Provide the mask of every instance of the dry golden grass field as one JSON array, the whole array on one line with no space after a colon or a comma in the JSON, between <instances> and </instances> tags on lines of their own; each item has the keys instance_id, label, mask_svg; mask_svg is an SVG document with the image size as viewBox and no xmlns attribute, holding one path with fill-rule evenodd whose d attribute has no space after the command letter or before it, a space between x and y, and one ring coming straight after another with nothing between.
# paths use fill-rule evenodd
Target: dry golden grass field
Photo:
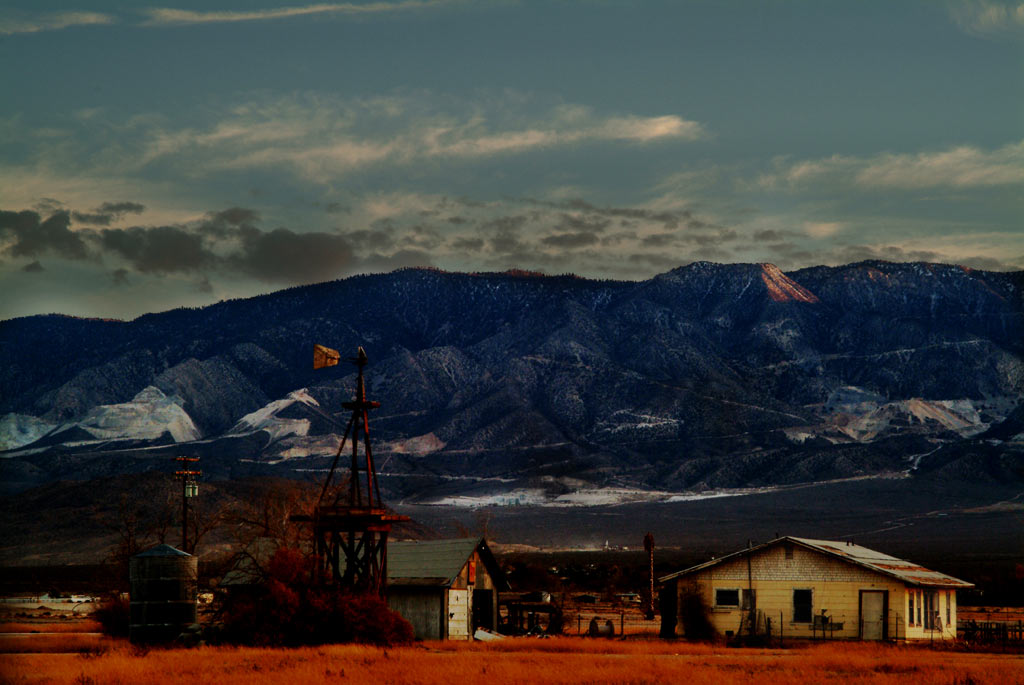
<instances>
[{"instance_id":1,"label":"dry golden grass field","mask_svg":"<svg viewBox=\"0 0 1024 685\"><path fill-rule=\"evenodd\" d=\"M0 653L0 677L4 683L151 684L175 683L227 685L272 682L312 684L325 683L421 684L436 683L467 685L478 683L683 683L687 685L745 683L789 683L835 685L836 681L859 683L1024 684L1024 659L1020 655L981 653L913 647L848 643L831 643L786 649L733 649L717 646L676 643L568 638L544 640L522 638L486 644L426 643L408 647L386 649L354 645L291 649L206 647L194 649L138 650L123 642L100 637L81 653L58 653L49 637L69 639L68 649L76 649L73 635L28 637L32 642L46 638L45 653Z\"/></svg>"}]
</instances>

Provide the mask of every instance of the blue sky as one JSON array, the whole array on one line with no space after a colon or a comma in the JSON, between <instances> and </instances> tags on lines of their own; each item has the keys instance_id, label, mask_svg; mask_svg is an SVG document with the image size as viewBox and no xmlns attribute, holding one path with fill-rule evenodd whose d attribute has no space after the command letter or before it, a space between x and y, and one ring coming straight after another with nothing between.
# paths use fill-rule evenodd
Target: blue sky
<instances>
[{"instance_id":1,"label":"blue sky","mask_svg":"<svg viewBox=\"0 0 1024 685\"><path fill-rule=\"evenodd\" d=\"M0 18L0 318L50 312L122 318L178 306L195 306L305 283L412 265L478 272L512 268L638 280L696 260L775 263L784 269L869 259L944 261L995 270L1024 270L1024 4L992 1L804 2L416 1L291 4L280 2L182 2L143 9L133 2L7 2Z\"/></svg>"}]
</instances>

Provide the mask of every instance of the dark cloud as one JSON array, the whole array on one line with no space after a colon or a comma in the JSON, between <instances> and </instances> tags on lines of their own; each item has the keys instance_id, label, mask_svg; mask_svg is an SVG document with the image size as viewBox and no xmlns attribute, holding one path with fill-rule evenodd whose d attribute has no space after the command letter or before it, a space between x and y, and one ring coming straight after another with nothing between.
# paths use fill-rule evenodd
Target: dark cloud
<instances>
[{"instance_id":1,"label":"dark cloud","mask_svg":"<svg viewBox=\"0 0 1024 685\"><path fill-rule=\"evenodd\" d=\"M41 272L45 270L41 263L37 260L26 264L23 268L22 266L22 271L29 273L36 273Z\"/></svg>"},{"instance_id":2,"label":"dark cloud","mask_svg":"<svg viewBox=\"0 0 1024 685\"><path fill-rule=\"evenodd\" d=\"M512 255L527 251L527 246L513 230L502 230L490 239L490 244L493 251L499 254Z\"/></svg>"},{"instance_id":3,"label":"dark cloud","mask_svg":"<svg viewBox=\"0 0 1024 685\"><path fill-rule=\"evenodd\" d=\"M260 215L257 211L240 207L232 207L224 210L210 214L212 221L233 226L238 226L258 223L260 219Z\"/></svg>"},{"instance_id":4,"label":"dark cloud","mask_svg":"<svg viewBox=\"0 0 1024 685\"><path fill-rule=\"evenodd\" d=\"M456 237L451 243L452 249L470 252L478 252L482 250L485 244L483 239L475 237Z\"/></svg>"},{"instance_id":5,"label":"dark cloud","mask_svg":"<svg viewBox=\"0 0 1024 685\"><path fill-rule=\"evenodd\" d=\"M469 222L466 218L459 216L452 216L447 218L448 223L455 225L463 225Z\"/></svg>"},{"instance_id":6,"label":"dark cloud","mask_svg":"<svg viewBox=\"0 0 1024 685\"><path fill-rule=\"evenodd\" d=\"M395 243L394 234L393 229L387 228L388 229L368 230L360 230L347 232L340 234L355 248L367 252L371 251L388 250L393 248Z\"/></svg>"},{"instance_id":7,"label":"dark cloud","mask_svg":"<svg viewBox=\"0 0 1024 685\"><path fill-rule=\"evenodd\" d=\"M756 231L753 235L753 240L760 242L780 242L798 234L789 231L769 230Z\"/></svg>"},{"instance_id":8,"label":"dark cloud","mask_svg":"<svg viewBox=\"0 0 1024 685\"><path fill-rule=\"evenodd\" d=\"M540 242L547 246L571 249L576 248L589 246L599 242L599 237L592 232L582 231L577 232L554 234L543 237Z\"/></svg>"},{"instance_id":9,"label":"dark cloud","mask_svg":"<svg viewBox=\"0 0 1024 685\"><path fill-rule=\"evenodd\" d=\"M70 214L66 211L59 211L43 221L37 212L25 210L20 212L0 211L0 237L15 238L13 243L5 251L13 257L35 257L47 254L54 254L68 259L79 260L90 258L90 254L86 243L82 236L70 229Z\"/></svg>"},{"instance_id":10,"label":"dark cloud","mask_svg":"<svg viewBox=\"0 0 1024 685\"><path fill-rule=\"evenodd\" d=\"M111 273L114 286L125 286L129 285L128 276L129 272L126 268L118 268Z\"/></svg>"},{"instance_id":11,"label":"dark cloud","mask_svg":"<svg viewBox=\"0 0 1024 685\"><path fill-rule=\"evenodd\" d=\"M513 215L494 218L484 223L481 227L483 230L508 231L518 231L527 223L527 217L523 215Z\"/></svg>"},{"instance_id":12,"label":"dark cloud","mask_svg":"<svg viewBox=\"0 0 1024 685\"><path fill-rule=\"evenodd\" d=\"M126 214L140 214L145 210L145 206L138 203L124 201L122 202L106 202L89 212L72 211L72 218L77 223L93 225L109 226L114 221L118 220Z\"/></svg>"},{"instance_id":13,"label":"dark cloud","mask_svg":"<svg viewBox=\"0 0 1024 685\"><path fill-rule=\"evenodd\" d=\"M667 211L656 211L638 208L599 207L579 198L557 202L529 199L525 200L531 203L554 208L577 210L599 217L642 220L660 223L667 229L676 229L682 222L693 221L703 226L706 224L693 218L692 214L688 209L675 212Z\"/></svg>"},{"instance_id":14,"label":"dark cloud","mask_svg":"<svg viewBox=\"0 0 1024 685\"><path fill-rule=\"evenodd\" d=\"M93 225L101 225L108 226L115 218L113 214L101 213L85 213L74 210L71 214L72 219L77 223Z\"/></svg>"},{"instance_id":15,"label":"dark cloud","mask_svg":"<svg viewBox=\"0 0 1024 685\"><path fill-rule=\"evenodd\" d=\"M731 242L736 240L738 235L734 230L728 229L724 229L711 233L687 233L682 235L687 242L702 246L710 246L719 245L726 242Z\"/></svg>"},{"instance_id":16,"label":"dark cloud","mask_svg":"<svg viewBox=\"0 0 1024 685\"><path fill-rule=\"evenodd\" d=\"M611 223L609 219L599 217L585 216L580 217L568 214L562 214L557 225L555 226L555 230L567 232L603 232Z\"/></svg>"},{"instance_id":17,"label":"dark cloud","mask_svg":"<svg viewBox=\"0 0 1024 685\"><path fill-rule=\"evenodd\" d=\"M145 210L145 206L139 203L123 201L121 202L104 202L98 209L99 212L121 215L130 213L135 214L142 214Z\"/></svg>"},{"instance_id":18,"label":"dark cloud","mask_svg":"<svg viewBox=\"0 0 1024 685\"><path fill-rule=\"evenodd\" d=\"M326 213L330 214L347 213L351 213L351 208L345 205L343 205L337 202L332 202L327 204L324 208Z\"/></svg>"},{"instance_id":19,"label":"dark cloud","mask_svg":"<svg viewBox=\"0 0 1024 685\"><path fill-rule=\"evenodd\" d=\"M419 225L415 225L407 229L397 242L403 249L424 250L433 250L443 244L443 238L438 232L429 226Z\"/></svg>"},{"instance_id":20,"label":"dark cloud","mask_svg":"<svg viewBox=\"0 0 1024 685\"><path fill-rule=\"evenodd\" d=\"M196 287L199 293L209 294L213 292L213 287L211 283L208 278L204 276L196 283Z\"/></svg>"},{"instance_id":21,"label":"dark cloud","mask_svg":"<svg viewBox=\"0 0 1024 685\"><path fill-rule=\"evenodd\" d=\"M32 208L43 214L50 214L59 211L64 207L64 203L54 198L41 198Z\"/></svg>"},{"instance_id":22,"label":"dark cloud","mask_svg":"<svg viewBox=\"0 0 1024 685\"><path fill-rule=\"evenodd\" d=\"M148 273L164 273L196 271L216 265L218 258L205 247L202 236L179 226L162 226L153 228L135 227L124 229L104 229L99 234L100 243L104 250L113 252L130 261L137 271Z\"/></svg>"},{"instance_id":23,"label":"dark cloud","mask_svg":"<svg viewBox=\"0 0 1024 685\"><path fill-rule=\"evenodd\" d=\"M641 244L647 247L664 247L676 241L676 233L663 232L645 236L641 241Z\"/></svg>"},{"instance_id":24,"label":"dark cloud","mask_svg":"<svg viewBox=\"0 0 1024 685\"><path fill-rule=\"evenodd\" d=\"M605 235L602 238L600 243L604 246L612 246L620 244L623 242L637 239L637 234L633 231L624 231Z\"/></svg>"},{"instance_id":25,"label":"dark cloud","mask_svg":"<svg viewBox=\"0 0 1024 685\"><path fill-rule=\"evenodd\" d=\"M227 262L233 268L243 273L266 282L307 283L337 279L353 262L353 249L344 236L319 232L297 233L281 227L266 233L247 225L238 230L242 242L241 251L228 257Z\"/></svg>"}]
</instances>

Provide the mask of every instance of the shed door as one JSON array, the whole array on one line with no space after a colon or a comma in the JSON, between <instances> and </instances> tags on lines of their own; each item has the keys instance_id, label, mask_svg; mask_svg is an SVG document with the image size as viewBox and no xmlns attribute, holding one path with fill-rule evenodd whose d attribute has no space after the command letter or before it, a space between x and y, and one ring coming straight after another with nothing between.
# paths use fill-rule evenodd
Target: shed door
<instances>
[{"instance_id":1,"label":"shed door","mask_svg":"<svg viewBox=\"0 0 1024 685\"><path fill-rule=\"evenodd\" d=\"M449 589L448 618L449 626L448 635L450 639L464 640L469 638L469 624L470 612L469 589Z\"/></svg>"},{"instance_id":2,"label":"shed door","mask_svg":"<svg viewBox=\"0 0 1024 685\"><path fill-rule=\"evenodd\" d=\"M885 604L885 591L862 591L860 595L861 599L861 637L865 640L884 640Z\"/></svg>"}]
</instances>

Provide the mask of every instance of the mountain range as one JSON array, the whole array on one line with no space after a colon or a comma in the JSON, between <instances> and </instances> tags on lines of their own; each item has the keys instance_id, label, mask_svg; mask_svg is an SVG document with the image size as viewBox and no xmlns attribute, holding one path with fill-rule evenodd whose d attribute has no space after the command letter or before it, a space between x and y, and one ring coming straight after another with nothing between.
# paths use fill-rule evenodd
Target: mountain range
<instances>
[{"instance_id":1,"label":"mountain range","mask_svg":"<svg viewBox=\"0 0 1024 685\"><path fill-rule=\"evenodd\" d=\"M417 269L358 276L195 309L179 309L123 321L48 315L0 321L0 467L8 494L60 480L82 480L170 468L173 455L200 455L206 479L236 479L260 473L318 479L337 451L356 377L351 364L313 371L312 347L319 342L350 356L362 345L368 356L368 396L383 406L370 414L375 456L389 500L415 503L576 505L597 502L709 496L805 483L876 477L932 477L1000 482L1024 480L1024 272L986 272L945 264L869 262L784 272L773 265L693 263L636 283L518 272L469 274Z\"/></svg>"}]
</instances>

